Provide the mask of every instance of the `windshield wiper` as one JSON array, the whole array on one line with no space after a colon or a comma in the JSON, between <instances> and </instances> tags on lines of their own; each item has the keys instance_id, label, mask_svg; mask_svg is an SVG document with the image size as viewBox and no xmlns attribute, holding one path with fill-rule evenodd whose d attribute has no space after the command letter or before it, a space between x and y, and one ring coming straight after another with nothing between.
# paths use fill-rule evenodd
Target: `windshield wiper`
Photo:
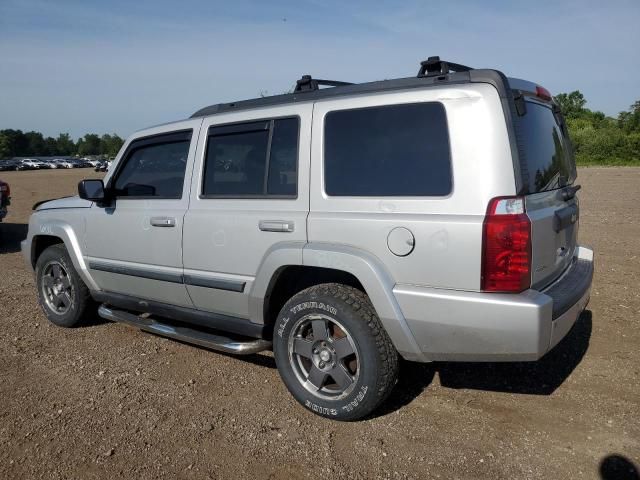
<instances>
[{"instance_id":1,"label":"windshield wiper","mask_svg":"<svg viewBox=\"0 0 640 480\"><path fill-rule=\"evenodd\" d=\"M564 201L570 200L571 199L575 197L577 191L581 189L581 185L576 185L572 186L566 186L562 192L562 197Z\"/></svg>"}]
</instances>

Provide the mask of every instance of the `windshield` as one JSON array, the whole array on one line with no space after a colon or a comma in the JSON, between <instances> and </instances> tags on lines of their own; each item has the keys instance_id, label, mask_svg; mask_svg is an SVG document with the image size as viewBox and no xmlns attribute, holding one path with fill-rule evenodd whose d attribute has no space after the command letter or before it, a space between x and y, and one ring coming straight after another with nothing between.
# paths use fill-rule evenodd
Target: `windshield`
<instances>
[{"instance_id":1,"label":"windshield","mask_svg":"<svg viewBox=\"0 0 640 480\"><path fill-rule=\"evenodd\" d=\"M555 115L551 107L532 101L526 101L526 114L520 118L522 146L528 172L528 192L533 193L555 189L571 184L575 180L576 174L575 163L570 144L562 128L559 115Z\"/></svg>"}]
</instances>

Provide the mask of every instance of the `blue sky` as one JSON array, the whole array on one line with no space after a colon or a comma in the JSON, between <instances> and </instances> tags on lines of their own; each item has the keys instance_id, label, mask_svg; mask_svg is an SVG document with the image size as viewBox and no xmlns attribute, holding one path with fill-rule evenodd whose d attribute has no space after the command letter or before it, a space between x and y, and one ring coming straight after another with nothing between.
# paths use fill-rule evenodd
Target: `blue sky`
<instances>
[{"instance_id":1,"label":"blue sky","mask_svg":"<svg viewBox=\"0 0 640 480\"><path fill-rule=\"evenodd\" d=\"M152 1L0 0L0 127L42 131L47 136L69 131L75 138L89 132L114 132L124 136L147 126L186 117L204 105L259 96L260 92L279 93L289 89L302 74L356 82L415 75L420 61L431 55L472 66L502 69L508 75L534 80L555 93L580 89L588 100L588 107L614 116L640 98L640 0L580 1L423 1L409 0L394 2L311 0L232 1Z\"/></svg>"}]
</instances>

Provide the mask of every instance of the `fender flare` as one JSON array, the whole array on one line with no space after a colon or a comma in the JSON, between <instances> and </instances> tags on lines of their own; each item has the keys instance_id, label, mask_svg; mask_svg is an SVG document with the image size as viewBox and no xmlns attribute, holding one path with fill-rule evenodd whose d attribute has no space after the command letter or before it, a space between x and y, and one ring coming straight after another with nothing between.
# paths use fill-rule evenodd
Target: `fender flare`
<instances>
[{"instance_id":1,"label":"fender flare","mask_svg":"<svg viewBox=\"0 0 640 480\"><path fill-rule=\"evenodd\" d=\"M58 220L44 220L37 226L37 230L24 241L29 246L25 253L29 252L29 257L30 265L34 265L36 260L34 248L35 244L34 239L41 236L57 237L61 239L67 251L78 274L90 290L97 291L100 289L91 276L89 272L88 267L83 257L79 239L73 229L68 223Z\"/></svg>"},{"instance_id":2,"label":"fender flare","mask_svg":"<svg viewBox=\"0 0 640 480\"><path fill-rule=\"evenodd\" d=\"M249 294L249 317L253 323L264 324L264 301L272 281L278 270L287 266L301 266L303 258L303 249L306 244L304 241L291 241L287 242L282 242L272 245L265 254L258 268L256 276L252 284Z\"/></svg>"},{"instance_id":3,"label":"fender flare","mask_svg":"<svg viewBox=\"0 0 640 480\"><path fill-rule=\"evenodd\" d=\"M415 339L393 294L395 281L379 259L369 252L347 245L316 242L307 244L303 250L303 265L330 268L347 272L355 276L363 286L393 344L404 359L417 361L426 361Z\"/></svg>"},{"instance_id":4,"label":"fender flare","mask_svg":"<svg viewBox=\"0 0 640 480\"><path fill-rule=\"evenodd\" d=\"M366 251L346 245L328 243L282 242L271 247L264 256L249 294L249 311L251 322L264 323L264 301L273 278L281 268L293 265L327 268L346 272L351 274L360 281L371 301L384 327L399 353L407 360L426 362L393 294L395 282L379 259Z\"/></svg>"}]
</instances>

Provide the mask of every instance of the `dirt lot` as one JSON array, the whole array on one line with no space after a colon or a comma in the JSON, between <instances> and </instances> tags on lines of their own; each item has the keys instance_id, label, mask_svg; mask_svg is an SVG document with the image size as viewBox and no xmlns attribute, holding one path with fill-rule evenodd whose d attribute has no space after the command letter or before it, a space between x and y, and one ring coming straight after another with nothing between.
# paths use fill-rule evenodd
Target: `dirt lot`
<instances>
[{"instance_id":1,"label":"dirt lot","mask_svg":"<svg viewBox=\"0 0 640 480\"><path fill-rule=\"evenodd\" d=\"M558 347L538 363L504 364L404 364L399 385L378 416L358 423L336 423L313 416L294 401L281 382L270 353L238 359L150 335L122 325L93 320L88 327L66 330L49 325L37 305L32 276L26 269L18 249L33 202L74 193L78 179L98 175L89 170L2 172L0 177L10 183L14 202L0 231L0 478L282 478L601 478L626 478L634 467L614 456L620 455L638 465L640 451L640 168L581 169L581 242L596 247L596 276L590 305L568 337Z\"/></svg>"}]
</instances>

